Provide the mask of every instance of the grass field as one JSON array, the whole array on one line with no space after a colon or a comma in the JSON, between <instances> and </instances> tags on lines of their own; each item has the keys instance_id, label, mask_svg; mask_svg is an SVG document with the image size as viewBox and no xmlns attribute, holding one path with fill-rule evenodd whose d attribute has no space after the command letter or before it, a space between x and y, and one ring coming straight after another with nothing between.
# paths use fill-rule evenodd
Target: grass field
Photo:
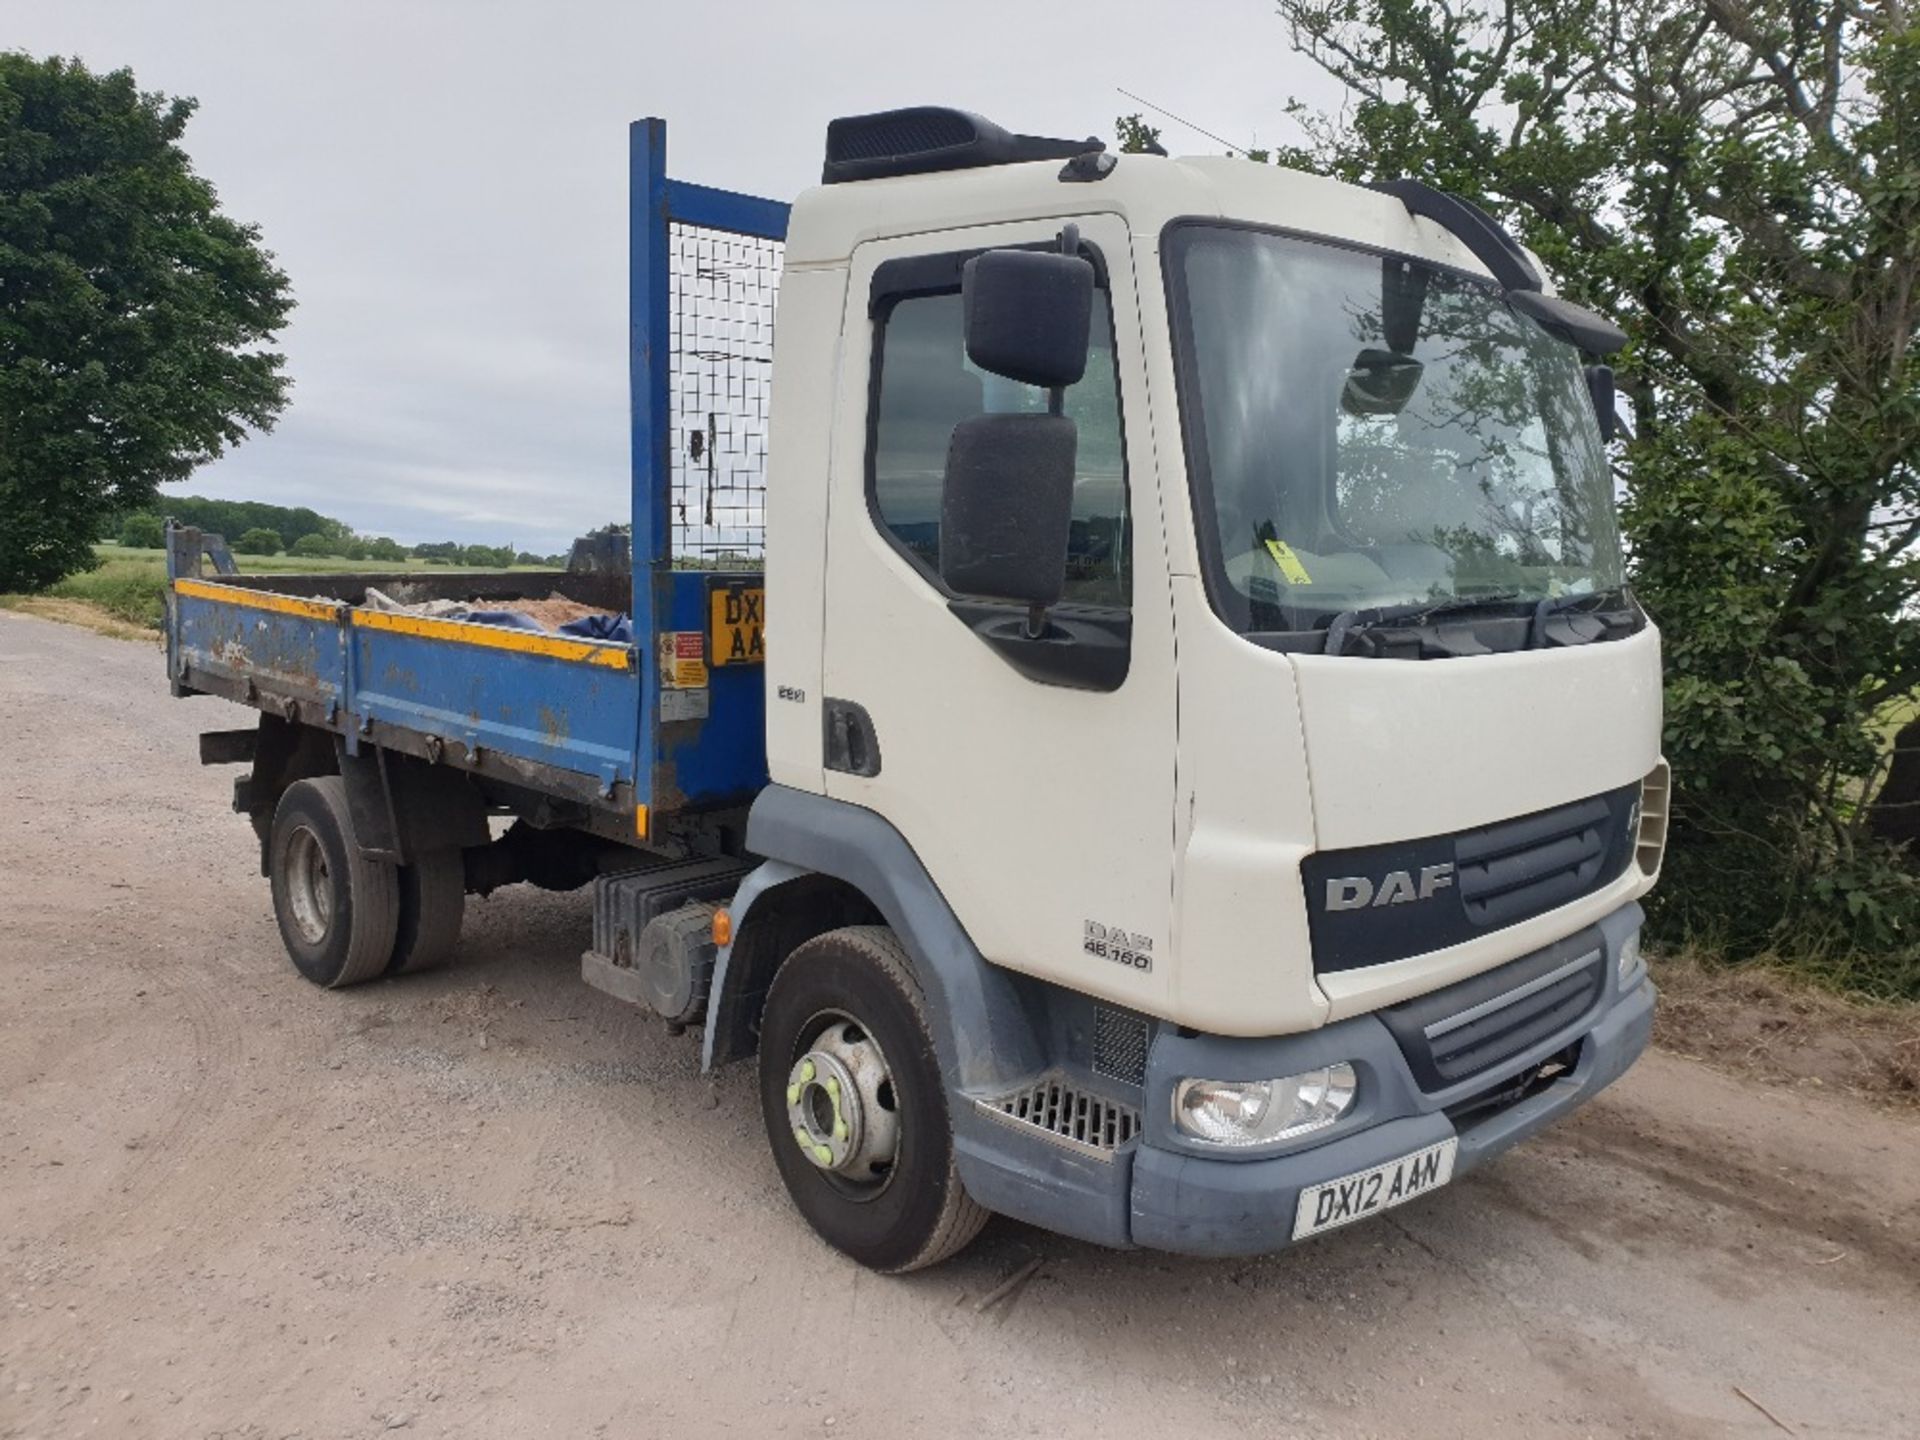
<instances>
[{"instance_id":1,"label":"grass field","mask_svg":"<svg viewBox=\"0 0 1920 1440\"><path fill-rule=\"evenodd\" d=\"M161 623L165 582L165 554L160 549L131 549L104 542L94 547L102 563L94 570L71 576L51 587L43 596L0 595L0 607L50 614L50 618L77 619L74 604L90 607L122 627L129 625L157 630ZM236 553L235 558L242 573L397 573L427 571L450 573L498 573L420 560L390 562ZM60 615L51 615L49 601L63 602ZM534 570L548 567L514 566L513 570Z\"/></svg>"},{"instance_id":2,"label":"grass field","mask_svg":"<svg viewBox=\"0 0 1920 1440\"><path fill-rule=\"evenodd\" d=\"M1920 696L1906 696L1891 702L1883 708L1878 717L1878 725L1887 743L1891 744L1896 732L1920 712Z\"/></svg>"}]
</instances>

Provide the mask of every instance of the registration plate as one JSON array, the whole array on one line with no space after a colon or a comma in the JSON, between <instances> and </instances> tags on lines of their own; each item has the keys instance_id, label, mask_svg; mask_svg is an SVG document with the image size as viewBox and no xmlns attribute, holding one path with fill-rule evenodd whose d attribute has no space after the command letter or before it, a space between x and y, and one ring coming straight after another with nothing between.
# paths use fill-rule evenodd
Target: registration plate
<instances>
[{"instance_id":1,"label":"registration plate","mask_svg":"<svg viewBox=\"0 0 1920 1440\"><path fill-rule=\"evenodd\" d=\"M1450 1139L1372 1168L1305 1189L1299 1197L1292 1237L1297 1240L1373 1215L1445 1185L1451 1179L1458 1139Z\"/></svg>"}]
</instances>

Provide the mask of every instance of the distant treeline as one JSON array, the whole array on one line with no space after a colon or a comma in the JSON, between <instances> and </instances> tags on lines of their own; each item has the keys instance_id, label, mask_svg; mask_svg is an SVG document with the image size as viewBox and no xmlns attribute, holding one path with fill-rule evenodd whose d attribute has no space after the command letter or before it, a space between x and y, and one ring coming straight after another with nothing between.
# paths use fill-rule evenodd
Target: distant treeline
<instances>
[{"instance_id":1,"label":"distant treeline","mask_svg":"<svg viewBox=\"0 0 1920 1440\"><path fill-rule=\"evenodd\" d=\"M222 535L230 541L251 530L271 531L289 548L310 534L342 542L354 536L352 526L303 507L288 507L258 502L234 501L183 496L162 496L156 518L171 517L179 523Z\"/></svg>"},{"instance_id":2,"label":"distant treeline","mask_svg":"<svg viewBox=\"0 0 1920 1440\"><path fill-rule=\"evenodd\" d=\"M564 566L566 556L517 551L511 546L464 545L452 541L404 545L386 536L362 536L346 523L305 508L184 496L166 496L157 513L138 512L122 517L101 536L135 548L157 548L163 543L165 518L223 536L237 553L262 555L285 554L314 558L327 557L394 562L412 558L466 566L497 568L515 564Z\"/></svg>"}]
</instances>

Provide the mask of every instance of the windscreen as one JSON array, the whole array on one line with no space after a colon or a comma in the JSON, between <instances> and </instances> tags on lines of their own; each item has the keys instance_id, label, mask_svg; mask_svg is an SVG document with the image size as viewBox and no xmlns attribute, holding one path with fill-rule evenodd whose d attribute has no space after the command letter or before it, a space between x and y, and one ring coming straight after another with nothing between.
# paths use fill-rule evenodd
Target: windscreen
<instances>
[{"instance_id":1,"label":"windscreen","mask_svg":"<svg viewBox=\"0 0 1920 1440\"><path fill-rule=\"evenodd\" d=\"M1189 223L1169 232L1169 274L1180 352L1182 412L1209 592L1224 618L1243 631L1310 631L1347 612L1430 601L1512 598L1517 604L1617 589L1623 574L1610 475L1578 352L1511 309L1493 286L1400 256L1373 254L1247 229Z\"/></svg>"}]
</instances>

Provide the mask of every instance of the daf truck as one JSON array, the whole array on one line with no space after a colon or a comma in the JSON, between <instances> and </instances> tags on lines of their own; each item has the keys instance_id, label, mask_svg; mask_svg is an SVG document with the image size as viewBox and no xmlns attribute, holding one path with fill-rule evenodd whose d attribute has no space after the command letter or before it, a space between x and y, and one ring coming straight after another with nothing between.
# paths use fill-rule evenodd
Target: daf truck
<instances>
[{"instance_id":1,"label":"daf truck","mask_svg":"<svg viewBox=\"0 0 1920 1440\"><path fill-rule=\"evenodd\" d=\"M490 575L241 575L220 536L171 529L166 663L175 695L219 695L259 711L256 725L203 735L202 761L245 765L233 803L253 824L284 945L301 976L325 988L408 974L452 955L467 896L514 883L591 889L595 923L582 979L697 1036L701 1066L754 1063L768 1144L795 1206L825 1242L883 1273L931 1265L965 1246L992 1212L1104 1245L1210 1255L1268 1252L1432 1194L1594 1096L1642 1053L1655 1004L1638 937L1666 834L1659 636L1627 584L1608 457L1617 328L1555 293L1536 258L1478 208L1411 178L1360 186L1232 158L1174 159L1009 132L964 111L926 107L834 121L821 184L788 204L668 178L662 122L637 122L631 142L632 535L580 546L566 571ZM484 623L488 606L559 595L608 618L576 635Z\"/></svg>"}]
</instances>

